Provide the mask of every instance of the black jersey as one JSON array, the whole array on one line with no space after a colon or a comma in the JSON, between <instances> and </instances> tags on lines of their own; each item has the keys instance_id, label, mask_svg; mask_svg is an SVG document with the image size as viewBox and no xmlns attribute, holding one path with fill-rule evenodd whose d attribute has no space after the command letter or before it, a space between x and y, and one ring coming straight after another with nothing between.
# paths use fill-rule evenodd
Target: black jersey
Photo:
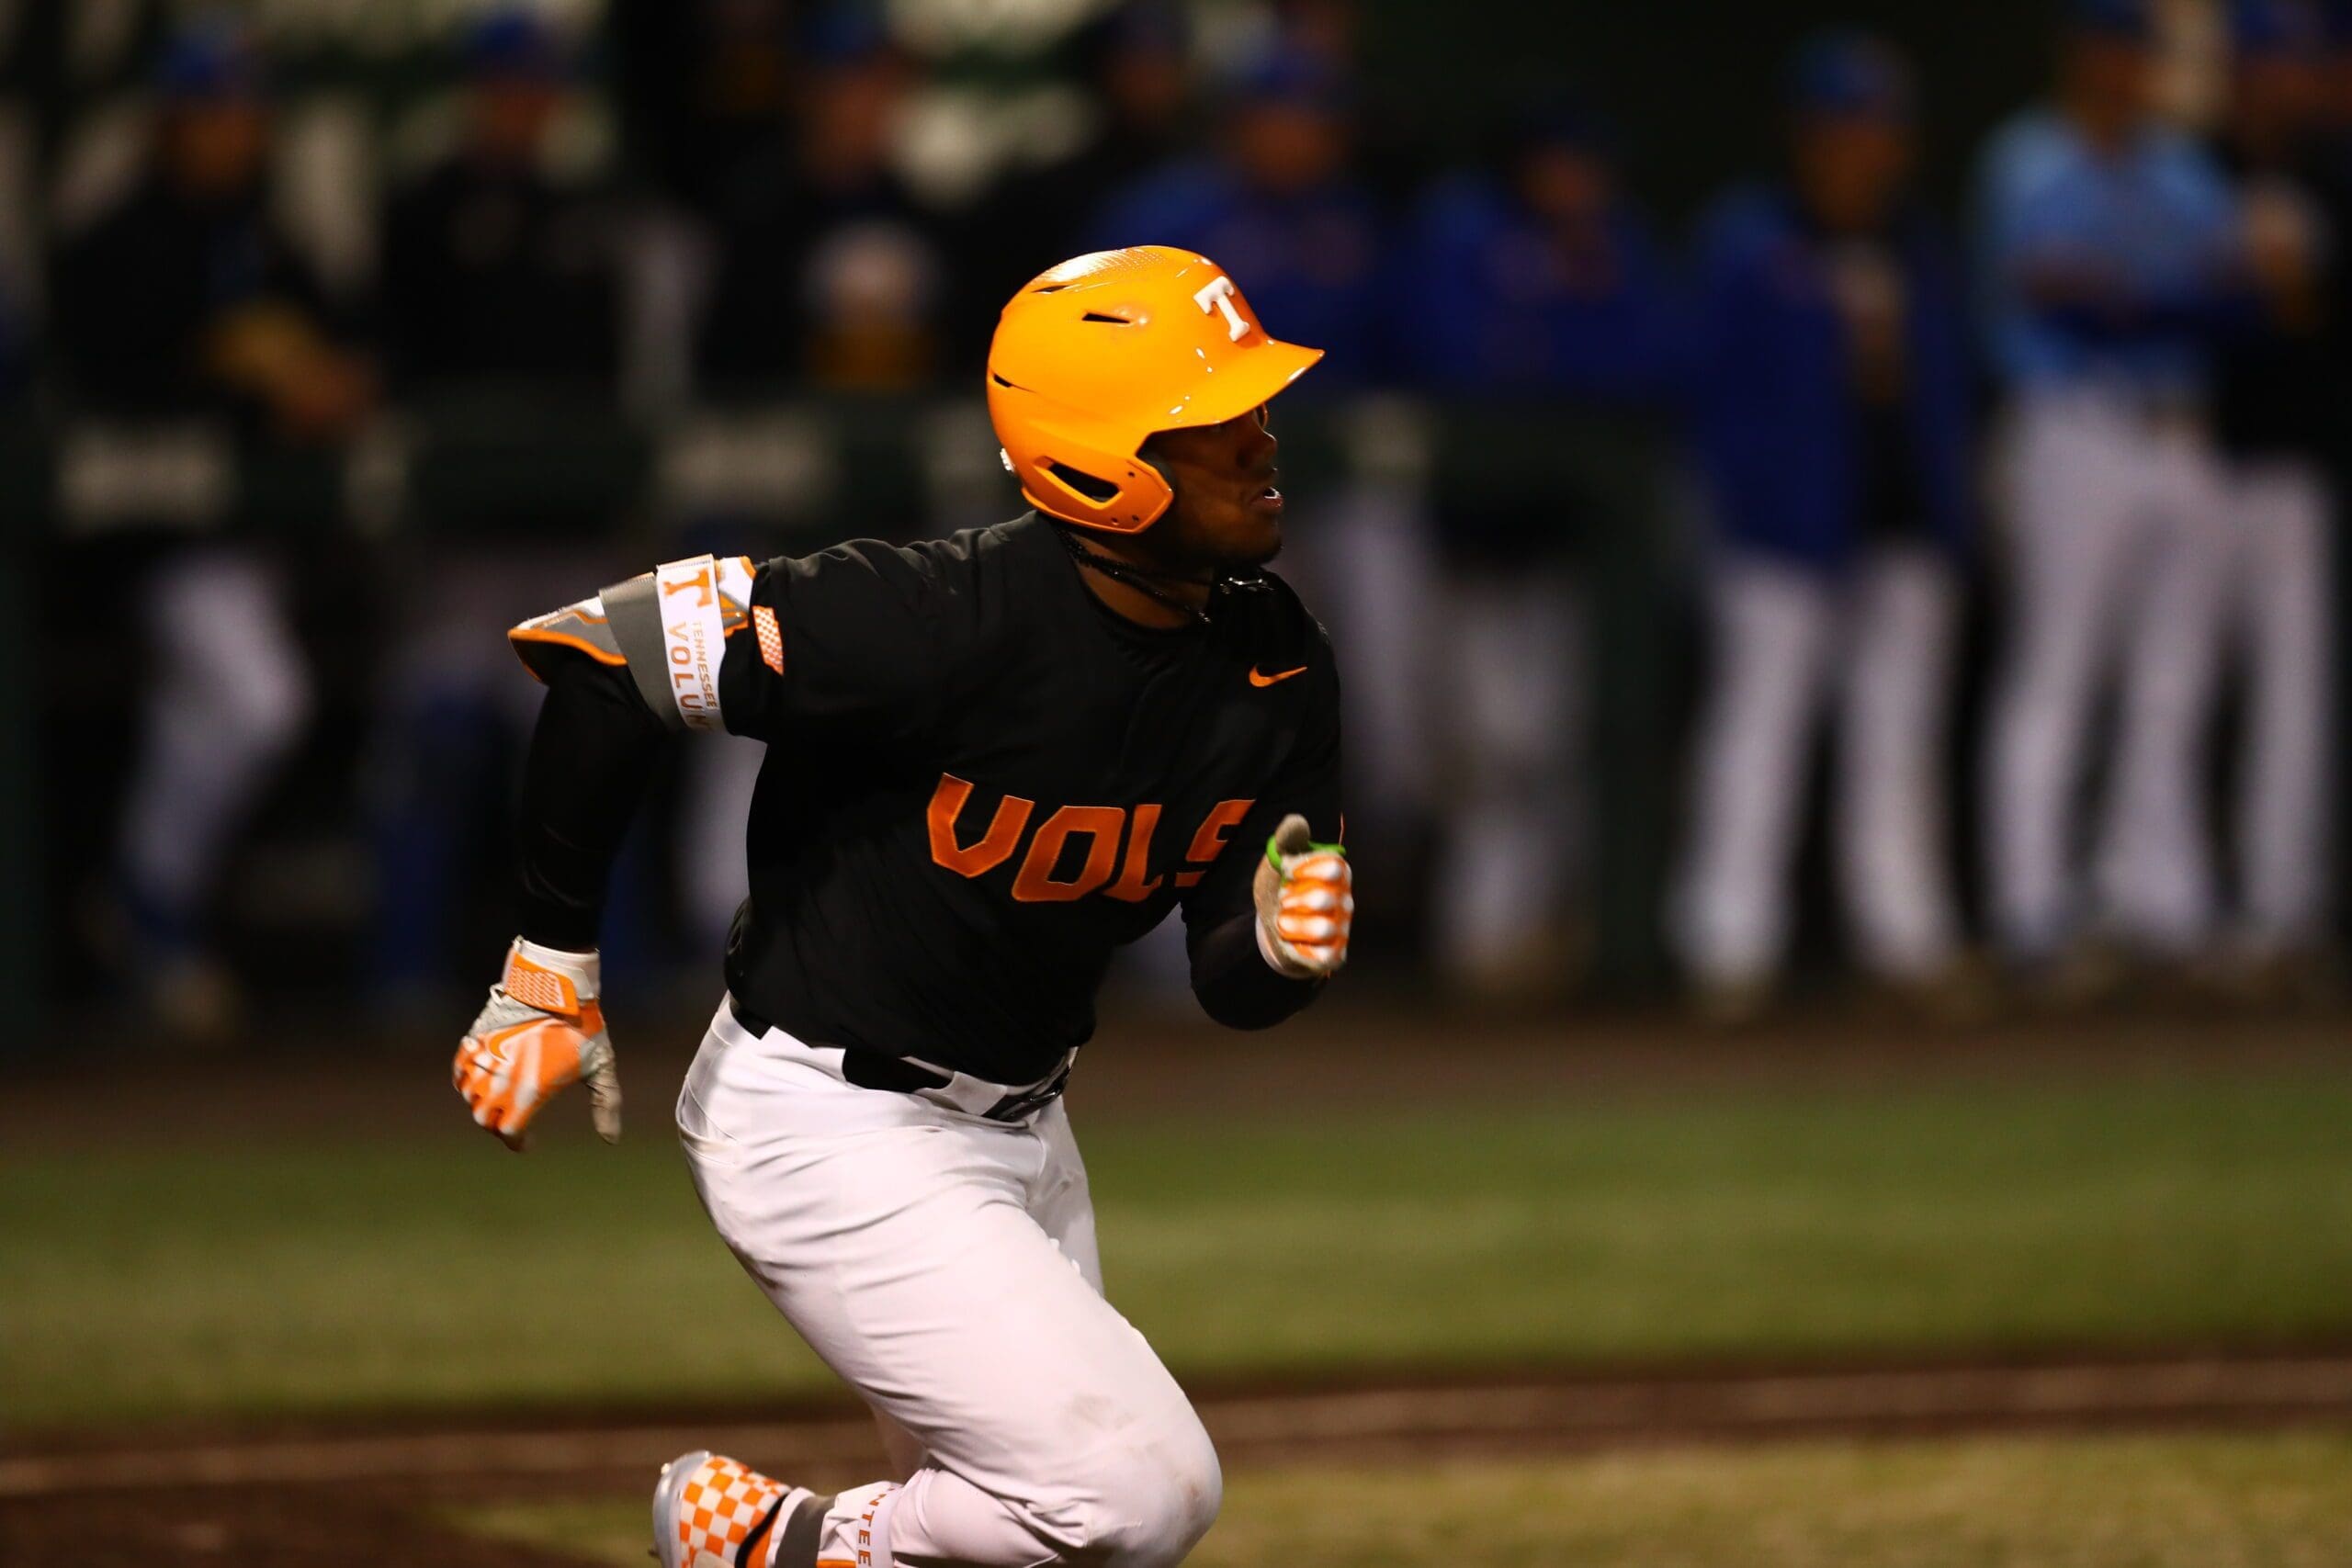
<instances>
[{"instance_id":1,"label":"black jersey","mask_svg":"<svg viewBox=\"0 0 2352 1568\"><path fill-rule=\"evenodd\" d=\"M862 1046L1016 1085L1041 1078L1094 1030L1094 998L1114 948L1141 937L1178 906L1197 940L1250 917L1252 873L1278 820L1299 811L1320 840L1340 837L1338 681L1329 640L1279 579L1219 590L1205 623L1157 630L1127 621L1097 600L1047 522L1034 514L906 548L863 541L758 568L727 630L717 682L723 727L769 745L748 823L750 886L726 955L728 987L749 1009L811 1043ZM1312 993L1261 964L1251 940L1252 984Z\"/></svg>"}]
</instances>

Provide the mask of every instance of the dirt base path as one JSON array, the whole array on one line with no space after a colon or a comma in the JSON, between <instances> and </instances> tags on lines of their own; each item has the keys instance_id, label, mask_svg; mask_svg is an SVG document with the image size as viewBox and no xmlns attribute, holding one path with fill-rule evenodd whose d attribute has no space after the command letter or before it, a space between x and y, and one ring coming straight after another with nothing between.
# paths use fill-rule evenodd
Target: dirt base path
<instances>
[{"instance_id":1,"label":"dirt base path","mask_svg":"<svg viewBox=\"0 0 2352 1568\"><path fill-rule=\"evenodd\" d=\"M13 1439L0 1446L0 1562L102 1567L216 1562L243 1568L350 1568L351 1563L518 1568L563 1561L528 1549L455 1535L433 1520L435 1505L626 1494L646 1487L659 1464L687 1448L711 1446L822 1487L870 1477L881 1461L869 1423L834 1406L782 1419L729 1412L450 1427L342 1425L249 1434L193 1431L166 1437ZM2014 1430L2352 1425L2352 1348L2292 1353L1581 1376L1205 1393L1199 1404L1228 1465L1424 1461L1439 1456L1506 1455L1675 1443Z\"/></svg>"}]
</instances>

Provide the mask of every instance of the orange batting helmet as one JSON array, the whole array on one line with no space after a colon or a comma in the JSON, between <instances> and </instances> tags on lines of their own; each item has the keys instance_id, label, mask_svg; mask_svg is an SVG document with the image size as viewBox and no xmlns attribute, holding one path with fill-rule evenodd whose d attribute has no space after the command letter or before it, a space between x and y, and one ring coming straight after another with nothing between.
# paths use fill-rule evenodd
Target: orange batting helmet
<instances>
[{"instance_id":1,"label":"orange batting helmet","mask_svg":"<svg viewBox=\"0 0 2352 1568\"><path fill-rule=\"evenodd\" d=\"M1209 259L1186 250L1144 246L1088 254L1062 263L1024 285L1003 310L990 345L987 396L993 426L1026 499L1041 512L1067 522L1111 532L1134 533L1154 523L1173 498L1166 479L1137 452L1159 430L1221 423L1264 403L1322 357L1323 352L1270 339L1233 282Z\"/></svg>"}]
</instances>

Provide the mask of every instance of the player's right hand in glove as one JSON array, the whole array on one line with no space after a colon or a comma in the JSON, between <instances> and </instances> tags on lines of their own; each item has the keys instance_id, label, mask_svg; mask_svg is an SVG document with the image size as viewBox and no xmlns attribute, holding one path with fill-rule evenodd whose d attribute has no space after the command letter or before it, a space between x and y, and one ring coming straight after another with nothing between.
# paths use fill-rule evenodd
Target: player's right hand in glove
<instances>
[{"instance_id":1,"label":"player's right hand in glove","mask_svg":"<svg viewBox=\"0 0 2352 1568\"><path fill-rule=\"evenodd\" d=\"M587 1081L595 1130L609 1143L619 1137L621 1100L615 1055L597 1000L600 965L597 953L562 952L517 938L510 948L503 975L461 1043L453 1064L453 1080L479 1124L520 1152L531 1119L547 1099L576 1080Z\"/></svg>"},{"instance_id":2,"label":"player's right hand in glove","mask_svg":"<svg viewBox=\"0 0 2352 1568\"><path fill-rule=\"evenodd\" d=\"M1268 841L1264 862L1256 869L1254 887L1260 950L1271 966L1292 978L1321 978L1335 972L1346 962L1353 909L1351 870L1340 845L1314 843L1305 817L1293 813L1283 818Z\"/></svg>"}]
</instances>

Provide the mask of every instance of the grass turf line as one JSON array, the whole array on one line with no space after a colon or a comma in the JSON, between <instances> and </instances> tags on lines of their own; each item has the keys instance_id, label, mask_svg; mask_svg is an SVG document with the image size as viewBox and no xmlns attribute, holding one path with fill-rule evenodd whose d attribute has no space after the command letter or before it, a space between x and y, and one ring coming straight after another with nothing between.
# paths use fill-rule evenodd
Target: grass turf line
<instances>
[{"instance_id":1,"label":"grass turf line","mask_svg":"<svg viewBox=\"0 0 2352 1568\"><path fill-rule=\"evenodd\" d=\"M2352 1331L2352 1076L2308 1071L2243 1079L2188 1076L2120 1085L1619 1096L1576 1103L1397 1115L1087 1125L1082 1092L1073 1109L1091 1161L1112 1296L1181 1372L1224 1374L1418 1364L1928 1352L2060 1345L2282 1340ZM0 1392L11 1426L381 1406L730 1399L833 1386L710 1234L672 1141L646 1128L611 1150L566 1127L518 1160L463 1125L410 1145L257 1146L0 1158Z\"/></svg>"},{"instance_id":2,"label":"grass turf line","mask_svg":"<svg viewBox=\"0 0 2352 1568\"><path fill-rule=\"evenodd\" d=\"M1357 1470L1285 1469L1228 1476L1225 1512L1187 1568L2333 1568L2352 1554L2352 1438L2339 1433L1941 1441L1871 1445L1793 1443L1767 1448L1656 1451L1541 1461ZM640 1568L649 1526L643 1500L483 1508L454 1516L461 1528L624 1568Z\"/></svg>"}]
</instances>

